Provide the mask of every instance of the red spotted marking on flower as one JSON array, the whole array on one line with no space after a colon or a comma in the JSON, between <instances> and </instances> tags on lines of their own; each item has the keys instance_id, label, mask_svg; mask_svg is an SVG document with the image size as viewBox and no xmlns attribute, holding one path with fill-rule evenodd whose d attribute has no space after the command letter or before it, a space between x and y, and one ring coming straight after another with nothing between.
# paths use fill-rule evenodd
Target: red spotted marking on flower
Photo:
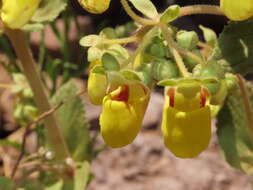
<instances>
[{"instance_id":1,"label":"red spotted marking on flower","mask_svg":"<svg viewBox=\"0 0 253 190\"><path fill-rule=\"evenodd\" d=\"M175 100L175 89L174 88L170 88L167 92L167 94L169 97L169 105L172 107L174 107L175 102L174 98Z\"/></svg>"},{"instance_id":2,"label":"red spotted marking on flower","mask_svg":"<svg viewBox=\"0 0 253 190\"><path fill-rule=\"evenodd\" d=\"M202 88L201 87L200 98L200 108L205 107L206 102L207 98L209 95L208 91L206 90L208 89Z\"/></svg>"},{"instance_id":3,"label":"red spotted marking on flower","mask_svg":"<svg viewBox=\"0 0 253 190\"><path fill-rule=\"evenodd\" d=\"M129 87L127 85L124 85L120 87L122 88L120 93L113 97L112 96L112 100L120 101L127 102L129 98Z\"/></svg>"}]
</instances>

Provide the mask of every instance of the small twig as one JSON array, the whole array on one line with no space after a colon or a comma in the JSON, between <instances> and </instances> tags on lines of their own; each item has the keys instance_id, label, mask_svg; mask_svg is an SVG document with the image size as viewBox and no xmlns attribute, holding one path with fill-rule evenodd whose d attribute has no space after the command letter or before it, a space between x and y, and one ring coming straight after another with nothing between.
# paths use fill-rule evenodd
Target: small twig
<instances>
[{"instance_id":1,"label":"small twig","mask_svg":"<svg viewBox=\"0 0 253 190\"><path fill-rule=\"evenodd\" d=\"M25 153L25 150L26 138L30 131L30 129L31 127L47 117L53 113L63 105L68 102L77 97L80 96L86 92L86 90L82 90L82 91L78 93L73 96L67 98L63 100L58 104L54 106L53 107L53 108L43 113L38 117L34 120L29 123L25 128L25 131L22 140L22 145L20 154L14 167L11 176L11 178L14 178L17 170L19 166L21 160Z\"/></svg>"},{"instance_id":2,"label":"small twig","mask_svg":"<svg viewBox=\"0 0 253 190\"><path fill-rule=\"evenodd\" d=\"M14 178L16 172L18 168L20 162L22 158L25 153L25 150L26 138L29 132L30 126L28 125L25 129L24 136L23 134L22 141L22 145L20 155L18 157L16 164L15 164L11 174L11 178Z\"/></svg>"},{"instance_id":3,"label":"small twig","mask_svg":"<svg viewBox=\"0 0 253 190\"><path fill-rule=\"evenodd\" d=\"M35 166L26 172L25 173L19 180L17 180L15 185L13 189L14 190L16 190L24 181L25 180L34 173L42 170L45 171L49 171L57 173L58 175L62 175L61 174L57 169L47 165L37 165Z\"/></svg>"}]
</instances>

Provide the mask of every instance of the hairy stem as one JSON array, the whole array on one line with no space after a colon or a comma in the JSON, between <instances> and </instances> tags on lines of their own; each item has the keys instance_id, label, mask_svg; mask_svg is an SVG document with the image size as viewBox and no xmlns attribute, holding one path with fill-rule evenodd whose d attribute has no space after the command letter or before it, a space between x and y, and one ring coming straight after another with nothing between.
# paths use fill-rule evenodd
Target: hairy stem
<instances>
[{"instance_id":1,"label":"hairy stem","mask_svg":"<svg viewBox=\"0 0 253 190\"><path fill-rule=\"evenodd\" d=\"M221 10L219 6L209 5L190 5L192 6L187 6L183 7L180 9L180 13L179 17L190 15L197 14L205 14L220 15L224 15L223 11Z\"/></svg>"},{"instance_id":2,"label":"hairy stem","mask_svg":"<svg viewBox=\"0 0 253 190\"><path fill-rule=\"evenodd\" d=\"M36 64L34 60L30 49L25 39L23 32L20 30L13 30L5 27L5 32L9 38L18 57L21 62L22 68L25 75L29 83L34 95L35 101L37 105L40 112L43 113L51 109L51 106L44 90L43 85L36 68ZM46 135L50 147L55 154L57 160L62 161L69 157L69 153L61 131L59 127L56 119L54 114L52 114L45 119L45 125Z\"/></svg>"},{"instance_id":3,"label":"hairy stem","mask_svg":"<svg viewBox=\"0 0 253 190\"><path fill-rule=\"evenodd\" d=\"M180 55L177 50L173 45L174 42L173 41L171 37L170 32L167 27L166 24L160 23L159 26L162 32L164 39L167 41L168 45L169 48L172 54L173 55L177 65L182 75L182 76L187 77L191 76L190 75L190 74L187 70L186 66L185 66L181 56Z\"/></svg>"},{"instance_id":4,"label":"hairy stem","mask_svg":"<svg viewBox=\"0 0 253 190\"><path fill-rule=\"evenodd\" d=\"M104 44L124 44L128 43L135 42L139 39L137 38L139 37L134 36L122 38L114 39L107 39L102 42Z\"/></svg>"}]
</instances>

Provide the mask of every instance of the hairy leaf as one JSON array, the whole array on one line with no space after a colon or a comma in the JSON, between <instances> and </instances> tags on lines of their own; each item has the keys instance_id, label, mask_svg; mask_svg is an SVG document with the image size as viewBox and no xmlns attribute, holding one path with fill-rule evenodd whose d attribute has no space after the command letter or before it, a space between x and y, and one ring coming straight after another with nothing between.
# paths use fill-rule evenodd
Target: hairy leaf
<instances>
[{"instance_id":1,"label":"hairy leaf","mask_svg":"<svg viewBox=\"0 0 253 190\"><path fill-rule=\"evenodd\" d=\"M85 107L83 102L80 97L77 97L63 105L57 112L59 124L63 131L65 139L73 159L76 161L81 161L85 160L90 159L91 153L91 145L89 133L89 124L86 118L85 113ZM77 88L72 82L68 82L60 88L52 99L53 104L59 104L62 100L72 96L77 93Z\"/></svg>"},{"instance_id":2,"label":"hairy leaf","mask_svg":"<svg viewBox=\"0 0 253 190\"><path fill-rule=\"evenodd\" d=\"M230 64L230 65L235 73L239 73L244 75L253 71L253 35L252 31L253 27L253 21L245 21L243 22L233 22L229 23L229 25L225 27L224 31L221 34L218 40L217 46L216 46L214 54L214 59L223 59Z\"/></svg>"},{"instance_id":3,"label":"hairy leaf","mask_svg":"<svg viewBox=\"0 0 253 190\"><path fill-rule=\"evenodd\" d=\"M223 153L225 159L230 165L243 171L248 174L253 174L253 145L251 139L248 121L247 118L245 108L243 102L242 95L239 91L236 93L234 93L228 97L226 102L223 108L220 112L218 116L218 128L217 135L218 133L219 144ZM248 91L251 103L251 108L253 108L252 104L253 102L253 88L251 84L247 83Z\"/></svg>"}]
</instances>

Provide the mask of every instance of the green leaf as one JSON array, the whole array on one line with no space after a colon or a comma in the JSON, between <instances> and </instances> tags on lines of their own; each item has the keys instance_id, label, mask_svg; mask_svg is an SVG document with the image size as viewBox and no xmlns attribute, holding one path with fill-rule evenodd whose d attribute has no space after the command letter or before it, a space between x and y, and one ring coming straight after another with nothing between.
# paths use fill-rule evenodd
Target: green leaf
<instances>
[{"instance_id":1,"label":"green leaf","mask_svg":"<svg viewBox=\"0 0 253 190\"><path fill-rule=\"evenodd\" d=\"M121 59L125 60L129 58L129 56L128 52L125 48L118 44L114 44L110 46L106 51L108 53L109 53L118 58Z\"/></svg>"},{"instance_id":2,"label":"green leaf","mask_svg":"<svg viewBox=\"0 0 253 190\"><path fill-rule=\"evenodd\" d=\"M117 60L112 54L108 53L104 53L101 60L103 65L106 70L113 71L118 71L120 68L120 66Z\"/></svg>"},{"instance_id":3,"label":"green leaf","mask_svg":"<svg viewBox=\"0 0 253 190\"><path fill-rule=\"evenodd\" d=\"M154 19L154 18L158 17L158 13L155 6L153 4L150 0L129 0L134 6L134 7L144 15L152 19Z\"/></svg>"},{"instance_id":4,"label":"green leaf","mask_svg":"<svg viewBox=\"0 0 253 190\"><path fill-rule=\"evenodd\" d=\"M77 169L75 170L74 181L74 189L72 190L84 190L88 183L89 178L90 174L89 169L89 164L88 162L85 162L77 164Z\"/></svg>"},{"instance_id":5,"label":"green leaf","mask_svg":"<svg viewBox=\"0 0 253 190\"><path fill-rule=\"evenodd\" d=\"M55 20L62 11L65 10L65 9L67 5L67 0L43 0L40 4L39 8L36 11L34 15L31 20L31 21L36 22L49 22Z\"/></svg>"},{"instance_id":6,"label":"green leaf","mask_svg":"<svg viewBox=\"0 0 253 190\"><path fill-rule=\"evenodd\" d=\"M102 38L100 36L96 35L87 35L80 39L80 42L79 42L81 46L87 47L94 46L99 45L97 44L101 43Z\"/></svg>"},{"instance_id":7,"label":"green leaf","mask_svg":"<svg viewBox=\"0 0 253 190\"><path fill-rule=\"evenodd\" d=\"M51 184L51 185L44 188L44 190L61 190L63 185L63 180L61 179L59 180L53 184Z\"/></svg>"},{"instance_id":8,"label":"green leaf","mask_svg":"<svg viewBox=\"0 0 253 190\"><path fill-rule=\"evenodd\" d=\"M105 69L104 67L100 65L97 65L93 67L91 71L93 73L101 74L105 75L106 74Z\"/></svg>"},{"instance_id":9,"label":"green leaf","mask_svg":"<svg viewBox=\"0 0 253 190\"><path fill-rule=\"evenodd\" d=\"M0 176L0 189L3 190L12 190L14 187L14 181L11 179L6 177Z\"/></svg>"},{"instance_id":10,"label":"green leaf","mask_svg":"<svg viewBox=\"0 0 253 190\"><path fill-rule=\"evenodd\" d=\"M133 71L134 70L124 69L126 70L122 70L120 71L123 76L127 79L130 80L134 80L141 81L140 77L139 77L137 72Z\"/></svg>"},{"instance_id":11,"label":"green leaf","mask_svg":"<svg viewBox=\"0 0 253 190\"><path fill-rule=\"evenodd\" d=\"M83 102L80 97L77 97L72 100L66 103L57 110L57 116L61 127L63 131L64 137L66 141L72 157L76 161L89 160L91 155L91 141L89 133L89 124L86 118L85 113L85 107ZM77 88L72 82L68 82L61 87L57 92L52 99L52 104L58 104L63 100L69 97L74 96L77 92Z\"/></svg>"},{"instance_id":12,"label":"green leaf","mask_svg":"<svg viewBox=\"0 0 253 190\"><path fill-rule=\"evenodd\" d=\"M249 126L243 102L242 95L238 89L237 93L234 93L228 97L226 102L223 108L220 112L218 116L218 122L217 124L218 128L217 135L218 133L219 144L224 156L225 160L232 166L239 169L244 172L248 174L253 174L253 146L250 135ZM253 88L250 83L246 83L248 92L250 98L251 106L252 110L253 96Z\"/></svg>"},{"instance_id":13,"label":"green leaf","mask_svg":"<svg viewBox=\"0 0 253 190\"><path fill-rule=\"evenodd\" d=\"M215 53L214 58L222 58L227 62L229 63L235 73L239 73L244 75L253 71L253 42L252 44L253 38L253 32L252 34L253 26L253 21L246 21L242 22L233 22L229 23L229 25L225 27L218 40L217 46L215 49Z\"/></svg>"},{"instance_id":14,"label":"green leaf","mask_svg":"<svg viewBox=\"0 0 253 190\"><path fill-rule=\"evenodd\" d=\"M217 36L216 34L212 29L205 27L201 25L199 26L203 33L205 41L211 46L214 47L216 44L217 40Z\"/></svg>"},{"instance_id":15,"label":"green leaf","mask_svg":"<svg viewBox=\"0 0 253 190\"><path fill-rule=\"evenodd\" d=\"M173 5L169 7L162 13L162 14L160 18L160 21L164 23L168 23L171 22L176 19L179 15L180 11L180 7L177 5Z\"/></svg>"}]
</instances>

